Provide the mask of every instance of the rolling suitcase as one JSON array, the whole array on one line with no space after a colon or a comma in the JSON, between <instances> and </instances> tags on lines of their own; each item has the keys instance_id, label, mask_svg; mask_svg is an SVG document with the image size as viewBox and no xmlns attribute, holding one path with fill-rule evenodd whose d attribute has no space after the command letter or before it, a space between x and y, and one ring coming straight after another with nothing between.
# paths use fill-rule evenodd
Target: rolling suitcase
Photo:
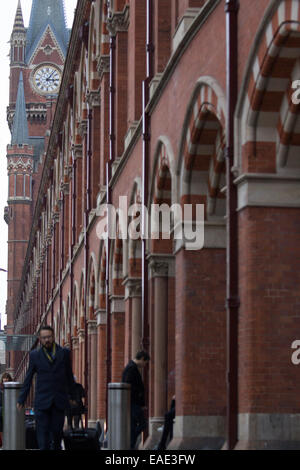
<instances>
[{"instance_id":1,"label":"rolling suitcase","mask_svg":"<svg viewBox=\"0 0 300 470\"><path fill-rule=\"evenodd\" d=\"M96 451L100 450L100 442L99 438L100 438L98 429L92 428L83 428L82 418L81 421L82 428L69 429L64 432L64 442L65 450L69 450L72 451L77 450L81 451L83 450Z\"/></svg>"},{"instance_id":2,"label":"rolling suitcase","mask_svg":"<svg viewBox=\"0 0 300 470\"><path fill-rule=\"evenodd\" d=\"M36 426L34 414L31 410L30 413L26 412L25 423L25 448L29 450L35 450L39 449L36 432Z\"/></svg>"}]
</instances>

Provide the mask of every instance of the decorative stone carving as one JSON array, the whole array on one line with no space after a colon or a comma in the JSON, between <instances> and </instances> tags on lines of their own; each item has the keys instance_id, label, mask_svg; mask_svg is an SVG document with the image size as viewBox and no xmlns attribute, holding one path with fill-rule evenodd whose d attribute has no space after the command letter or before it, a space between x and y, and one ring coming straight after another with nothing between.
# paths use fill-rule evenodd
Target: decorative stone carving
<instances>
[{"instance_id":1,"label":"decorative stone carving","mask_svg":"<svg viewBox=\"0 0 300 470\"><path fill-rule=\"evenodd\" d=\"M79 123L78 130L78 131L81 137L83 138L86 133L87 135L87 129L88 125L87 124L87 120L83 120Z\"/></svg>"},{"instance_id":2,"label":"decorative stone carving","mask_svg":"<svg viewBox=\"0 0 300 470\"><path fill-rule=\"evenodd\" d=\"M130 20L129 15L129 5L125 5L123 12L116 12L114 13L108 18L107 27L109 31L112 36L115 36L117 32L124 32L128 31L129 23Z\"/></svg>"},{"instance_id":3,"label":"decorative stone carving","mask_svg":"<svg viewBox=\"0 0 300 470\"><path fill-rule=\"evenodd\" d=\"M125 287L125 299L130 298L137 297L141 297L142 295L142 288L141 279L127 278L125 282L124 281Z\"/></svg>"},{"instance_id":4,"label":"decorative stone carving","mask_svg":"<svg viewBox=\"0 0 300 470\"><path fill-rule=\"evenodd\" d=\"M110 70L110 56L108 55L101 55L98 60L97 63L97 70L99 74L100 80L101 80L104 73L108 73Z\"/></svg>"},{"instance_id":5,"label":"decorative stone carving","mask_svg":"<svg viewBox=\"0 0 300 470\"><path fill-rule=\"evenodd\" d=\"M95 315L97 319L97 326L106 325L107 323L107 314L105 309L98 309L97 311L96 309Z\"/></svg>"},{"instance_id":6,"label":"decorative stone carving","mask_svg":"<svg viewBox=\"0 0 300 470\"><path fill-rule=\"evenodd\" d=\"M29 160L27 155L27 161L24 161L23 158L19 158L16 162L16 160L11 158L8 160L8 164L7 166L8 172L16 171L16 170L20 171L20 170L25 172L26 173L32 174L33 172L33 162L31 157Z\"/></svg>"},{"instance_id":7,"label":"decorative stone carving","mask_svg":"<svg viewBox=\"0 0 300 470\"><path fill-rule=\"evenodd\" d=\"M87 94L86 98L88 103L91 107L96 107L100 106L100 91L96 90L98 91L88 91Z\"/></svg>"},{"instance_id":8,"label":"decorative stone carving","mask_svg":"<svg viewBox=\"0 0 300 470\"><path fill-rule=\"evenodd\" d=\"M82 144L78 144L74 145L72 149L74 157L75 160L81 158L82 158Z\"/></svg>"},{"instance_id":9,"label":"decorative stone carving","mask_svg":"<svg viewBox=\"0 0 300 470\"><path fill-rule=\"evenodd\" d=\"M89 320L87 321L88 325L88 333L89 335L94 334L98 333L97 332L97 321L95 320Z\"/></svg>"},{"instance_id":10,"label":"decorative stone carving","mask_svg":"<svg viewBox=\"0 0 300 470\"><path fill-rule=\"evenodd\" d=\"M150 277L154 278L155 277L175 277L175 259L173 255L158 255L152 254L148 256L149 263Z\"/></svg>"}]
</instances>

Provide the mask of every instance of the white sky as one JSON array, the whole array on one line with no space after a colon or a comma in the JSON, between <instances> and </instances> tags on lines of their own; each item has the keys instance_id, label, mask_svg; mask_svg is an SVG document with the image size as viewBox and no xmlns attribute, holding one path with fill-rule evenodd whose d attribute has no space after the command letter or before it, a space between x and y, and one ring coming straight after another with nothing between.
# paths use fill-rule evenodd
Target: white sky
<instances>
[{"instance_id":1,"label":"white sky","mask_svg":"<svg viewBox=\"0 0 300 470\"><path fill-rule=\"evenodd\" d=\"M6 147L10 142L10 133L6 119L6 109L8 105L9 93L9 46L8 42L11 34L18 2L18 0L10 0L5 3L5 8L0 16L0 111L0 205L0 268L7 269L7 245L8 227L3 218L4 212L4 208L7 204L8 184L6 154ZM0 271L0 305L1 325L6 324L6 317L5 313L7 293L7 273ZM75 9L77 4L77 0L65 0L65 5L68 27L71 28ZM25 27L28 27L32 2L32 0L21 0L21 2Z\"/></svg>"}]
</instances>

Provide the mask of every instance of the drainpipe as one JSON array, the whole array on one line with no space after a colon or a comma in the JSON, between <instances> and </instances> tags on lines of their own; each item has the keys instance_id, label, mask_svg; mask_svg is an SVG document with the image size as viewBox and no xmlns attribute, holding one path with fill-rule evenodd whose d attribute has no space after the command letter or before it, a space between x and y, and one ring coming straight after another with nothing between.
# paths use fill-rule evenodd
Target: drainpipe
<instances>
[{"instance_id":1,"label":"drainpipe","mask_svg":"<svg viewBox=\"0 0 300 470\"><path fill-rule=\"evenodd\" d=\"M64 193L65 192L61 191L61 256L60 269L59 290L59 295L60 313L60 317L59 321L60 325L59 332L59 344L61 340L61 328L63 315L62 308L62 274L64 266L64 240L65 218L65 200Z\"/></svg>"},{"instance_id":2,"label":"drainpipe","mask_svg":"<svg viewBox=\"0 0 300 470\"><path fill-rule=\"evenodd\" d=\"M72 208L71 219L72 223L71 234L70 259L70 316L69 320L70 338L70 348L72 352L73 347L72 342L72 322L74 299L74 291L73 287L74 281L74 268L73 261L74 247L76 239L76 196L77 198L76 189L77 163L74 153L74 148L72 151L72 202L71 206Z\"/></svg>"},{"instance_id":3,"label":"drainpipe","mask_svg":"<svg viewBox=\"0 0 300 470\"><path fill-rule=\"evenodd\" d=\"M88 121L87 128L86 155L86 175L87 179L86 202L86 208L84 216L84 239L85 255L84 259L85 277L85 297L84 301L85 329L85 393L85 401L86 408L85 419L85 425L88 426L88 411L89 389L89 362L88 353L89 349L88 334L88 305L87 301L88 295L88 277L89 255L89 235L88 230L89 220L89 216L91 208L91 167L92 145L92 112L90 109L89 104L87 104Z\"/></svg>"},{"instance_id":4,"label":"drainpipe","mask_svg":"<svg viewBox=\"0 0 300 470\"><path fill-rule=\"evenodd\" d=\"M59 336L58 340L60 344L61 338L61 331L62 305L62 273L63 269L64 251L64 215L65 217L64 208L64 195L63 191L60 191L60 197L61 201L60 208L60 232L61 248L59 266L56 267L59 269L59 280L58 278L59 286L59 329L58 327ZM59 165L63 160L62 148L63 144L63 137L62 132L59 132L57 139L57 144L59 148L59 161L60 159ZM63 164L62 166L62 176L63 178Z\"/></svg>"},{"instance_id":5,"label":"drainpipe","mask_svg":"<svg viewBox=\"0 0 300 470\"><path fill-rule=\"evenodd\" d=\"M146 37L146 78L143 82L142 96L143 102L143 113L142 117L143 125L143 144L142 167L142 335L141 348L149 352L150 341L149 343L149 324L148 301L149 296L148 291L149 276L148 275L147 245L148 233L148 220L146 220L147 214L145 210L148 205L148 199L149 187L148 183L149 177L150 145L150 139L151 119L149 113L145 110L149 100L149 93L150 83L153 77L153 53L154 49L153 44L152 24L153 18L153 4L152 0L147 0L147 14ZM148 401L148 388L149 377L148 366L144 373L144 382L145 386L146 404Z\"/></svg>"},{"instance_id":6,"label":"drainpipe","mask_svg":"<svg viewBox=\"0 0 300 470\"><path fill-rule=\"evenodd\" d=\"M228 450L233 450L238 440L238 316L239 310L238 275L238 228L237 205L237 189L234 183L234 176L232 170L234 163L234 115L237 101L238 79L238 16L239 4L238 0L226 0L225 4L226 20L226 30L227 84L227 125L226 148L227 207L227 298L226 302L227 314L227 446Z\"/></svg>"},{"instance_id":7,"label":"drainpipe","mask_svg":"<svg viewBox=\"0 0 300 470\"><path fill-rule=\"evenodd\" d=\"M88 227L89 223L90 201L90 168L91 146L91 129L92 115L89 108L88 101L87 104L87 122L86 153L86 175L87 187L85 203L84 218L84 267L85 277L84 300L84 329L85 333L84 352L85 357L84 364L85 396L86 413L85 414L85 427L88 427L88 410L89 386L88 382L89 374L88 351L88 334L87 311L87 300L88 280L87 276L88 272L89 244ZM80 33L81 39L85 46L86 52L86 79L89 80L88 57L88 48L89 26L89 22L85 22L82 26Z\"/></svg>"},{"instance_id":8,"label":"drainpipe","mask_svg":"<svg viewBox=\"0 0 300 470\"><path fill-rule=\"evenodd\" d=\"M109 90L110 90L109 99L109 160L106 165L106 200L108 207L112 202L112 191L110 186L110 182L112 175L112 165L115 159L115 61L116 39L115 35L110 34L110 83ZM111 242L110 238L111 218L111 213L107 208L107 231L106 270L106 306L107 326L106 330L107 348L106 354L107 358L107 376L106 399L106 422L108 425L108 385L111 381L112 373L111 374L112 362L111 331L111 308L109 294L110 296L110 260Z\"/></svg>"},{"instance_id":9,"label":"drainpipe","mask_svg":"<svg viewBox=\"0 0 300 470\"><path fill-rule=\"evenodd\" d=\"M146 255L147 243L147 224L145 208L148 207L148 190L150 147L150 126L151 122L149 114L146 110L146 107L149 101L149 89L153 74L153 55L152 32L152 19L153 9L152 0L147 0L147 18L146 59L147 73L146 78L143 82L143 91L142 95L143 103L143 113L142 117L143 123L143 144L142 167L142 336L143 334L141 347L147 350L149 346L148 309L148 263Z\"/></svg>"},{"instance_id":10,"label":"drainpipe","mask_svg":"<svg viewBox=\"0 0 300 470\"><path fill-rule=\"evenodd\" d=\"M52 299L51 304L51 325L53 328L54 324L54 308L53 301L55 285L55 260L56 248L55 244L56 236L56 224L52 221L53 225L52 240L51 249L52 253L51 266L51 271L52 269L51 275L52 279L51 280L51 295ZM54 207L53 186L53 171L52 169L51 178L51 195L50 202L51 200L50 206L53 211Z\"/></svg>"},{"instance_id":11,"label":"drainpipe","mask_svg":"<svg viewBox=\"0 0 300 470\"><path fill-rule=\"evenodd\" d=\"M49 246L47 243L46 254L46 294L45 311L49 300Z\"/></svg>"}]
</instances>

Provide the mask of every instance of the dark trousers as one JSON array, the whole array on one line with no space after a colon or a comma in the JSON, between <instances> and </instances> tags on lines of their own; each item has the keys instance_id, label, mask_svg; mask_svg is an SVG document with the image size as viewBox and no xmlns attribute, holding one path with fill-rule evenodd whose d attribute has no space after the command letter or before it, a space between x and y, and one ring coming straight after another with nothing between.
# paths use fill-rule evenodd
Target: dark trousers
<instances>
[{"instance_id":1,"label":"dark trousers","mask_svg":"<svg viewBox=\"0 0 300 470\"><path fill-rule=\"evenodd\" d=\"M158 450L165 450L168 436L170 436L170 440L172 440L173 436L173 421L175 417L175 408L174 408L165 414L165 418L162 436L160 441L158 445Z\"/></svg>"},{"instance_id":2,"label":"dark trousers","mask_svg":"<svg viewBox=\"0 0 300 470\"><path fill-rule=\"evenodd\" d=\"M140 406L135 404L131 404L131 449L134 449L135 447L136 442L137 438L142 431L146 428L147 424L146 420L145 419L143 408Z\"/></svg>"},{"instance_id":3,"label":"dark trousers","mask_svg":"<svg viewBox=\"0 0 300 470\"><path fill-rule=\"evenodd\" d=\"M48 409L44 410L35 410L36 428L37 438L40 450L61 450L61 442L63 435L63 428L64 424L65 414L64 410L60 410L53 405Z\"/></svg>"}]
</instances>

